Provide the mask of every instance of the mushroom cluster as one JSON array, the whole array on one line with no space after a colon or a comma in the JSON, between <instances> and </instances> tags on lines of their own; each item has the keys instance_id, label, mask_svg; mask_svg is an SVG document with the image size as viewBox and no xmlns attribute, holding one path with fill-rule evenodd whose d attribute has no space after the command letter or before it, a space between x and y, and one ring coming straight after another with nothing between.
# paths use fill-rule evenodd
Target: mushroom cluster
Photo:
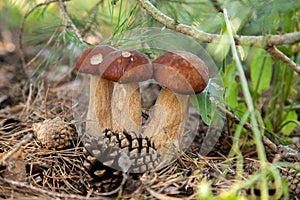
<instances>
[{"instance_id":1,"label":"mushroom cluster","mask_svg":"<svg viewBox=\"0 0 300 200\"><path fill-rule=\"evenodd\" d=\"M141 103L138 82L146 80L152 77L153 70L150 60L143 54L134 50L118 50L112 47L99 45L91 48L85 51L77 63L76 68L79 72L84 73L91 74L90 83L90 95L89 106L87 116L86 128L88 133L95 136L100 136L104 129L109 129L121 131L124 129L134 131L139 134L141 127Z\"/></svg>"},{"instance_id":2,"label":"mushroom cluster","mask_svg":"<svg viewBox=\"0 0 300 200\"><path fill-rule=\"evenodd\" d=\"M99 139L91 139L90 136L86 145L86 149L106 166L111 166L115 161L110 157L112 156L119 160L117 162L122 170L138 169L130 172L142 172L156 168L159 163L160 158L164 159L173 155L167 155L174 153L174 149L180 149L183 134L188 115L189 101L189 95L199 93L204 90L208 82L209 76L208 69L204 62L197 56L191 53L184 51L168 51L151 62L147 56L142 53L135 50L118 50L109 46L98 45L85 51L77 63L76 67L79 72L90 74L90 100L87 114L86 129L86 133ZM142 130L142 113L141 98L139 82L147 80L153 78L162 88L158 97L152 109L150 117ZM115 154L122 153L118 150L113 150L115 148L120 149L125 152L128 156L123 157ZM129 166L120 162L120 160L125 162L129 160ZM111 153L108 157L109 151L106 149L112 149ZM90 163L84 164L90 169Z\"/></svg>"}]
</instances>

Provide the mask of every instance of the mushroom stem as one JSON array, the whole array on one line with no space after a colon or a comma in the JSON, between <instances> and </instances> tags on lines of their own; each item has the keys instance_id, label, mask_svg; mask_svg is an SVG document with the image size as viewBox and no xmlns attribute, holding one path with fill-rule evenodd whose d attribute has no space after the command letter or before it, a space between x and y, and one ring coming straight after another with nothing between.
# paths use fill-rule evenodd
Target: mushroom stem
<instances>
[{"instance_id":1,"label":"mushroom stem","mask_svg":"<svg viewBox=\"0 0 300 200\"><path fill-rule=\"evenodd\" d=\"M77 62L75 67L79 72L87 74L91 74L90 79L89 101L89 105L87 115L86 128L86 132L91 135L96 136L100 136L105 129L112 127L111 106L111 98L113 86L113 83L106 79L102 78L102 73L100 69L105 57L110 53L117 50L113 47L100 45L98 45L85 50L82 55Z\"/></svg>"},{"instance_id":2,"label":"mushroom stem","mask_svg":"<svg viewBox=\"0 0 300 200\"><path fill-rule=\"evenodd\" d=\"M96 75L91 75L90 80L90 95L88 111L87 116L86 129L89 134L95 136L100 136L105 129L108 128L112 128L112 122L111 103L111 99L113 87L113 83L112 82L102 78L100 76Z\"/></svg>"},{"instance_id":3,"label":"mushroom stem","mask_svg":"<svg viewBox=\"0 0 300 200\"><path fill-rule=\"evenodd\" d=\"M187 95L176 94L169 90L164 88L163 87L151 113L150 119L145 129L143 134L151 139L154 143L156 148L160 149L164 147L173 147L178 149L181 145L180 144L182 140L184 129L188 116L189 96Z\"/></svg>"},{"instance_id":4,"label":"mushroom stem","mask_svg":"<svg viewBox=\"0 0 300 200\"><path fill-rule=\"evenodd\" d=\"M139 135L141 131L142 120L141 115L142 111L141 106L141 100L139 87L139 83L133 83L123 84L115 83L112 96L111 104L112 114L112 128L118 131L122 131L125 129L130 131L134 131L135 133Z\"/></svg>"},{"instance_id":5,"label":"mushroom stem","mask_svg":"<svg viewBox=\"0 0 300 200\"><path fill-rule=\"evenodd\" d=\"M100 70L102 72L102 77L115 82L112 97L111 105L112 113L112 129L121 132L125 129L129 131L133 131L138 135L141 131L141 126L142 122L141 115L142 115L141 108L141 100L138 82L147 80L152 77L153 72L153 68L151 63L148 57L144 54L135 50L122 50L109 53L103 61L102 66Z\"/></svg>"}]
</instances>

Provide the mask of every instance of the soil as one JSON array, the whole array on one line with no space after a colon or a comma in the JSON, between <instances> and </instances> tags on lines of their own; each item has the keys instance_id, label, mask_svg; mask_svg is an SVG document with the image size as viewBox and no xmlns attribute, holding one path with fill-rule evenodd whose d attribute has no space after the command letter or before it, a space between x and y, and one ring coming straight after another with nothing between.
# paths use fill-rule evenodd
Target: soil
<instances>
[{"instance_id":1,"label":"soil","mask_svg":"<svg viewBox=\"0 0 300 200\"><path fill-rule=\"evenodd\" d=\"M72 89L76 74L70 67L62 66L50 66L39 79L32 79L31 74L35 67L23 68L17 50L10 52L4 52L0 54L0 164L0 198L7 199L83 199L88 197L92 199L114 199L118 196L124 198L179 199L183 198L196 199L199 184L206 182L211 183L213 193L218 194L230 188L240 176L245 179L258 170L258 161L254 145L247 143L252 136L250 131L245 129L241 148L244 164L242 170L238 164L241 160L234 159L230 162L227 157L232 144L232 138L237 122L231 118L227 118L219 140L210 154L203 156L199 154L201 144L208 128L196 117L197 123L200 123L196 138L190 147L176 161L157 171L136 175L126 175L126 181L119 176L115 176L117 188L116 193L109 195L102 191L96 192L92 174L83 164L86 157L86 152L80 136L76 130L72 107ZM43 144L36 134L35 125L52 119L60 118L63 128L59 129L71 135L69 145L57 148L53 146ZM273 152L280 146L264 141L270 162L282 161L299 162L299 142L291 147L285 146L282 152ZM254 195L259 196L259 182L240 192L246 195ZM276 185L270 181L270 196L276 192ZM156 93L158 88L152 85L144 90ZM289 197L297 199L297 195L291 188ZM298 129L292 134L297 138L300 134ZM106 169L106 173L113 173ZM151 98L150 105L154 102ZM51 134L48 128L47 134ZM287 171L285 167L281 170Z\"/></svg>"}]
</instances>

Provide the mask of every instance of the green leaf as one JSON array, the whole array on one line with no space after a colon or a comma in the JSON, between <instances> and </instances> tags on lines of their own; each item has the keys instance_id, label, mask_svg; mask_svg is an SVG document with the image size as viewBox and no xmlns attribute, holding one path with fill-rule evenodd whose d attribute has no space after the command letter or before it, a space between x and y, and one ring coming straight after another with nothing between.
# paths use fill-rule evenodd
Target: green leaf
<instances>
[{"instance_id":1,"label":"green leaf","mask_svg":"<svg viewBox=\"0 0 300 200\"><path fill-rule=\"evenodd\" d=\"M284 120L282 121L282 125L284 125L282 129L281 130L284 134L288 134L291 133L294 129L296 125L295 123L289 123L287 122L297 121L298 116L297 115L296 111L289 111L286 116ZM285 114L287 113L282 113Z\"/></svg>"},{"instance_id":2,"label":"green leaf","mask_svg":"<svg viewBox=\"0 0 300 200\"><path fill-rule=\"evenodd\" d=\"M223 77L223 82L226 87L225 100L229 107L235 108L238 104L238 84L235 78L237 74L236 69L235 63L233 63L225 67L225 73Z\"/></svg>"},{"instance_id":3,"label":"green leaf","mask_svg":"<svg viewBox=\"0 0 300 200\"><path fill-rule=\"evenodd\" d=\"M247 108L245 103L241 103L239 104L235 107L234 108L234 113L240 118L242 118L244 115L246 111L247 113Z\"/></svg>"},{"instance_id":4,"label":"green leaf","mask_svg":"<svg viewBox=\"0 0 300 200\"><path fill-rule=\"evenodd\" d=\"M259 93L268 89L269 89L272 75L272 62L270 56L268 56L264 50L260 49L258 51L257 49L257 54L253 61L251 65L251 69L250 74L251 80L253 84L254 92L257 93L255 92Z\"/></svg>"},{"instance_id":5,"label":"green leaf","mask_svg":"<svg viewBox=\"0 0 300 200\"><path fill-rule=\"evenodd\" d=\"M223 103L223 97L224 89L220 79L218 78L212 78L211 80L210 78L208 85L205 90L201 93L197 95L195 95L191 97L191 101L193 105L194 106L201 117L205 124L210 125L212 121L213 116L216 110L216 106L221 103Z\"/></svg>"},{"instance_id":6,"label":"green leaf","mask_svg":"<svg viewBox=\"0 0 300 200\"><path fill-rule=\"evenodd\" d=\"M191 99L192 103L201 117L205 124L210 125L211 121L211 115L212 105L209 99L210 95L208 92L204 92L192 97Z\"/></svg>"}]
</instances>

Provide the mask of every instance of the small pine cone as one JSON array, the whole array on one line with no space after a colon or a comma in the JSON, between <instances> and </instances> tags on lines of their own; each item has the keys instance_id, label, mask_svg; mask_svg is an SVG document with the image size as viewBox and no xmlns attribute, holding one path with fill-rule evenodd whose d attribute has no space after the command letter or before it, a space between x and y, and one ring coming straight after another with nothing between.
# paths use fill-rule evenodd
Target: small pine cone
<instances>
[{"instance_id":1,"label":"small pine cone","mask_svg":"<svg viewBox=\"0 0 300 200\"><path fill-rule=\"evenodd\" d=\"M290 168L291 169L285 169L281 171L282 177L286 179L288 183L289 191L291 194L299 196L300 194L300 172L299 172L294 169ZM298 164L300 164L299 162Z\"/></svg>"},{"instance_id":2,"label":"small pine cone","mask_svg":"<svg viewBox=\"0 0 300 200\"><path fill-rule=\"evenodd\" d=\"M34 134L44 147L52 149L61 149L70 146L74 135L74 130L68 123L64 122L61 118L57 117L55 117L57 118L44 120L43 122L33 124L32 128L34 132Z\"/></svg>"},{"instance_id":3,"label":"small pine cone","mask_svg":"<svg viewBox=\"0 0 300 200\"><path fill-rule=\"evenodd\" d=\"M88 152L98 160L102 162L106 166L111 167L120 171L123 171L131 173L142 173L149 170L153 170L160 162L159 156L156 151L153 143L147 138L139 137L133 132L128 132L125 130L122 132L113 132L107 129L106 129L101 137L96 138L92 136L87 136L84 139L84 145Z\"/></svg>"}]
</instances>

